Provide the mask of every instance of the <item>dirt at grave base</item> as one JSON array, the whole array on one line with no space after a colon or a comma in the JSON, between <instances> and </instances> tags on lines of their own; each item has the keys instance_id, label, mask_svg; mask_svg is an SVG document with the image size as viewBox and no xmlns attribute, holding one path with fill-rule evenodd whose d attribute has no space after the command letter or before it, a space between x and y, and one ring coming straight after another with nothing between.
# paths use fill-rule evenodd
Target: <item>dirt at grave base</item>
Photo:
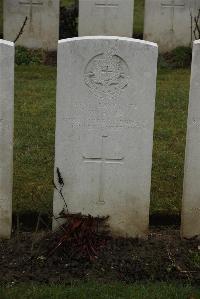
<instances>
[{"instance_id":1,"label":"dirt at grave base","mask_svg":"<svg viewBox=\"0 0 200 299\"><path fill-rule=\"evenodd\" d=\"M179 230L170 228L151 229L148 240L116 239L108 238L98 249L97 257L93 261L76 254L72 254L70 248L55 251L51 257L47 258L47 252L57 244L51 232L41 232L36 235L32 233L21 233L17 236L13 236L11 240L7 241L0 241L0 277L1 283L7 283L28 282L32 281L39 282L63 282L67 283L74 279L110 281L118 280L130 283L135 281L144 280L150 280L169 281L174 280L199 284L200 280L200 241L196 240L180 240L179 234Z\"/></svg>"}]
</instances>

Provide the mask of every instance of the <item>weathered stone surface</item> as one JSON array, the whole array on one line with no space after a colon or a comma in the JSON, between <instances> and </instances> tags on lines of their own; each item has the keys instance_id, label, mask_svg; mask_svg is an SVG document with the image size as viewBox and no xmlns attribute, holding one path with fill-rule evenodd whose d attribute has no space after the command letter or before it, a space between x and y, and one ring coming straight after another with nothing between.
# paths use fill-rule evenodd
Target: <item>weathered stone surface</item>
<instances>
[{"instance_id":1,"label":"weathered stone surface","mask_svg":"<svg viewBox=\"0 0 200 299\"><path fill-rule=\"evenodd\" d=\"M14 41L18 35L25 21L25 23L25 27L16 44L30 48L42 48L46 50L56 50L59 37L59 0L4 0L4 39Z\"/></svg>"},{"instance_id":2,"label":"weathered stone surface","mask_svg":"<svg viewBox=\"0 0 200 299\"><path fill-rule=\"evenodd\" d=\"M58 52L57 110L56 125L55 181L59 191L57 168L58 168L64 181L63 194L70 212L75 213L79 212L96 216L110 216L109 223L113 234L132 237L143 236L147 233L148 227L151 177L153 134L157 63L157 44L127 38L107 37L84 37L59 41ZM55 190L54 199L54 215L58 216L59 212L64 208L64 204L57 190ZM59 224L55 220L54 228Z\"/></svg>"},{"instance_id":3,"label":"weathered stone surface","mask_svg":"<svg viewBox=\"0 0 200 299\"><path fill-rule=\"evenodd\" d=\"M79 36L85 36L102 35L132 37L133 29L134 0L79 0Z\"/></svg>"},{"instance_id":4,"label":"weathered stone surface","mask_svg":"<svg viewBox=\"0 0 200 299\"><path fill-rule=\"evenodd\" d=\"M144 33L144 39L158 43L159 49L162 52L166 52L171 50L179 46L190 46L193 39L198 36L198 32L194 21L194 17L197 17L200 7L200 0L145 0L145 10Z\"/></svg>"},{"instance_id":5,"label":"weathered stone surface","mask_svg":"<svg viewBox=\"0 0 200 299\"><path fill-rule=\"evenodd\" d=\"M0 105L0 238L9 238L11 233L12 217L12 192L13 170L13 134L14 112L14 44L3 40L0 40Z\"/></svg>"},{"instance_id":6,"label":"weathered stone surface","mask_svg":"<svg viewBox=\"0 0 200 299\"><path fill-rule=\"evenodd\" d=\"M183 193L182 221L182 236L188 238L193 237L200 234L200 183L199 185L200 177L200 158L199 160L200 152L200 102L199 98L200 94L200 40L194 42L193 49L192 73L191 76L190 97L189 101L188 122L186 147L185 164L184 184Z\"/></svg>"}]
</instances>

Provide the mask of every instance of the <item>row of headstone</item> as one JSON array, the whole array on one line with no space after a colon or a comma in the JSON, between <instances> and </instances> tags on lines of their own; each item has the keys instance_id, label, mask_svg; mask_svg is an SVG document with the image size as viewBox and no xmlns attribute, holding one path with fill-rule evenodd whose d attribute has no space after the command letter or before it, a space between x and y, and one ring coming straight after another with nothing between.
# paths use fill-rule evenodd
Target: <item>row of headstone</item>
<instances>
[{"instance_id":1,"label":"row of headstone","mask_svg":"<svg viewBox=\"0 0 200 299\"><path fill-rule=\"evenodd\" d=\"M126 38L108 37L84 37L60 41L58 47L57 111L56 121L55 182L56 187L54 195L53 212L56 218L63 209L72 213L104 217L109 216L108 222L113 235L133 237L143 237L147 235L149 214L151 175L155 100L158 47L153 43ZM199 101L200 85L200 41L196 41L194 45L188 125L182 217L182 237L191 237L200 235L200 163L199 159L200 151L200 105ZM9 237L11 230L12 202L12 178L13 118L14 46L11 42L0 41L0 85L1 89L0 102L0 154L0 237ZM58 222L54 220L53 227L57 228Z\"/></svg>"},{"instance_id":2,"label":"row of headstone","mask_svg":"<svg viewBox=\"0 0 200 299\"><path fill-rule=\"evenodd\" d=\"M145 0L145 7L144 30L144 39L155 42L159 45L159 51L164 52L170 51L179 46L185 46L187 47L191 45L193 40L200 38L200 0Z\"/></svg>"},{"instance_id":3,"label":"row of headstone","mask_svg":"<svg viewBox=\"0 0 200 299\"><path fill-rule=\"evenodd\" d=\"M59 37L59 12L60 0L4 0L4 39L14 41L17 39L17 44L23 46L30 48L42 48L48 50L56 50ZM159 49L164 52L171 50L179 46L190 46L192 40L200 38L200 0L145 0L145 7L144 32L144 39L155 42L159 45ZM79 36L91 36L100 35L132 37L133 29L134 0L79 0Z\"/></svg>"},{"instance_id":4,"label":"row of headstone","mask_svg":"<svg viewBox=\"0 0 200 299\"><path fill-rule=\"evenodd\" d=\"M4 39L12 41L16 41L16 45L24 46L28 48L42 48L49 51L57 49L57 44L59 37L59 16L60 0L4 0ZM79 36L94 35L111 35L132 37L133 27L133 20L134 0L79 0Z\"/></svg>"}]
</instances>

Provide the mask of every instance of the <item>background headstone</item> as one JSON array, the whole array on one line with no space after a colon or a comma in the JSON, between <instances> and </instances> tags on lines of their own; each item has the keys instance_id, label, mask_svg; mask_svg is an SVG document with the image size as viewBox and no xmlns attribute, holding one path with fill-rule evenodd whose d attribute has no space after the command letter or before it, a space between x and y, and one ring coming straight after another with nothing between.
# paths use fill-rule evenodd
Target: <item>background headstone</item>
<instances>
[{"instance_id":1,"label":"background headstone","mask_svg":"<svg viewBox=\"0 0 200 299\"><path fill-rule=\"evenodd\" d=\"M0 40L0 107L0 238L9 238L11 233L12 219L12 192L13 170L13 134L14 112L14 44L6 41Z\"/></svg>"},{"instance_id":2,"label":"background headstone","mask_svg":"<svg viewBox=\"0 0 200 299\"><path fill-rule=\"evenodd\" d=\"M182 236L190 238L200 234L200 167L200 102L200 40L194 42L193 49L192 74L191 72L190 98L189 101L188 121L187 138L186 146L185 167L184 181L183 196L182 219Z\"/></svg>"},{"instance_id":3,"label":"background headstone","mask_svg":"<svg viewBox=\"0 0 200 299\"><path fill-rule=\"evenodd\" d=\"M127 38L107 37L87 37L64 40L59 42L58 51L57 111L56 122L55 185L60 189L58 179L57 168L64 181L63 194L70 212L96 216L110 216L109 223L113 234L133 237L146 235L148 228L151 174L153 135L157 64L157 44ZM56 189L54 195L54 215L58 216L64 207L64 203ZM54 228L59 224L55 220Z\"/></svg>"},{"instance_id":4,"label":"background headstone","mask_svg":"<svg viewBox=\"0 0 200 299\"><path fill-rule=\"evenodd\" d=\"M161 52L165 52L170 51L175 48L179 46L190 46L192 41L195 37L194 30L197 29L195 25L194 18L198 16L199 11L200 7L200 0L145 0L145 9L144 32L144 39L158 43L159 49Z\"/></svg>"},{"instance_id":5,"label":"background headstone","mask_svg":"<svg viewBox=\"0 0 200 299\"><path fill-rule=\"evenodd\" d=\"M134 0L79 0L79 36L87 36L102 35L132 37L133 31L133 22L134 4Z\"/></svg>"},{"instance_id":6,"label":"background headstone","mask_svg":"<svg viewBox=\"0 0 200 299\"><path fill-rule=\"evenodd\" d=\"M4 0L4 39L14 41L18 35L24 23L25 25L23 31L16 43L18 45L24 46L28 48L42 48L46 50L56 50L59 37L59 0Z\"/></svg>"}]
</instances>

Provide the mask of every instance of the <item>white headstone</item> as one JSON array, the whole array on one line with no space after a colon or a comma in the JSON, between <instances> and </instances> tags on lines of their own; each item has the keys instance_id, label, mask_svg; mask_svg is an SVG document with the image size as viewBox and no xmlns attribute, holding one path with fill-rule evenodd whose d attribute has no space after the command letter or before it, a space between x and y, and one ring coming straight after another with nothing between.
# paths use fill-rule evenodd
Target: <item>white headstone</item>
<instances>
[{"instance_id":1,"label":"white headstone","mask_svg":"<svg viewBox=\"0 0 200 299\"><path fill-rule=\"evenodd\" d=\"M116 235L136 237L146 235L148 228L151 174L154 116L157 64L157 44L127 38L107 37L86 37L59 41L58 52L57 112L56 122L55 183L59 189L57 170L58 168L64 181L63 194L68 206L69 212L97 216L110 216L109 223L112 232ZM55 189L54 200L54 215L58 216L61 211L65 207L58 191ZM54 227L59 224L55 220Z\"/></svg>"},{"instance_id":2,"label":"white headstone","mask_svg":"<svg viewBox=\"0 0 200 299\"><path fill-rule=\"evenodd\" d=\"M117 36L132 37L133 31L133 22L134 4L134 0L79 0L79 36L110 35Z\"/></svg>"},{"instance_id":3,"label":"white headstone","mask_svg":"<svg viewBox=\"0 0 200 299\"><path fill-rule=\"evenodd\" d=\"M25 24L23 31L16 43L18 45L24 46L28 48L42 48L46 50L56 50L59 37L59 0L4 0L4 38L11 41L15 41L15 40L23 26Z\"/></svg>"},{"instance_id":4,"label":"white headstone","mask_svg":"<svg viewBox=\"0 0 200 299\"><path fill-rule=\"evenodd\" d=\"M13 132L14 110L14 44L0 39L0 107L0 238L9 238L11 233L12 217L12 192L13 170Z\"/></svg>"},{"instance_id":5,"label":"white headstone","mask_svg":"<svg viewBox=\"0 0 200 299\"><path fill-rule=\"evenodd\" d=\"M200 102L200 40L194 42L193 48L193 52L192 71L191 76L190 97L189 102L188 121L187 138L186 145L185 168L184 181L183 196L182 219L182 236L190 238L200 234L200 167Z\"/></svg>"},{"instance_id":6,"label":"white headstone","mask_svg":"<svg viewBox=\"0 0 200 299\"><path fill-rule=\"evenodd\" d=\"M199 11L200 7L200 0L145 0L145 9L144 32L144 39L158 43L160 52L165 52L170 51L173 49L180 46L190 46L192 41L195 37L194 30L195 30L197 34L197 29L195 25L194 18L198 16Z\"/></svg>"}]
</instances>

